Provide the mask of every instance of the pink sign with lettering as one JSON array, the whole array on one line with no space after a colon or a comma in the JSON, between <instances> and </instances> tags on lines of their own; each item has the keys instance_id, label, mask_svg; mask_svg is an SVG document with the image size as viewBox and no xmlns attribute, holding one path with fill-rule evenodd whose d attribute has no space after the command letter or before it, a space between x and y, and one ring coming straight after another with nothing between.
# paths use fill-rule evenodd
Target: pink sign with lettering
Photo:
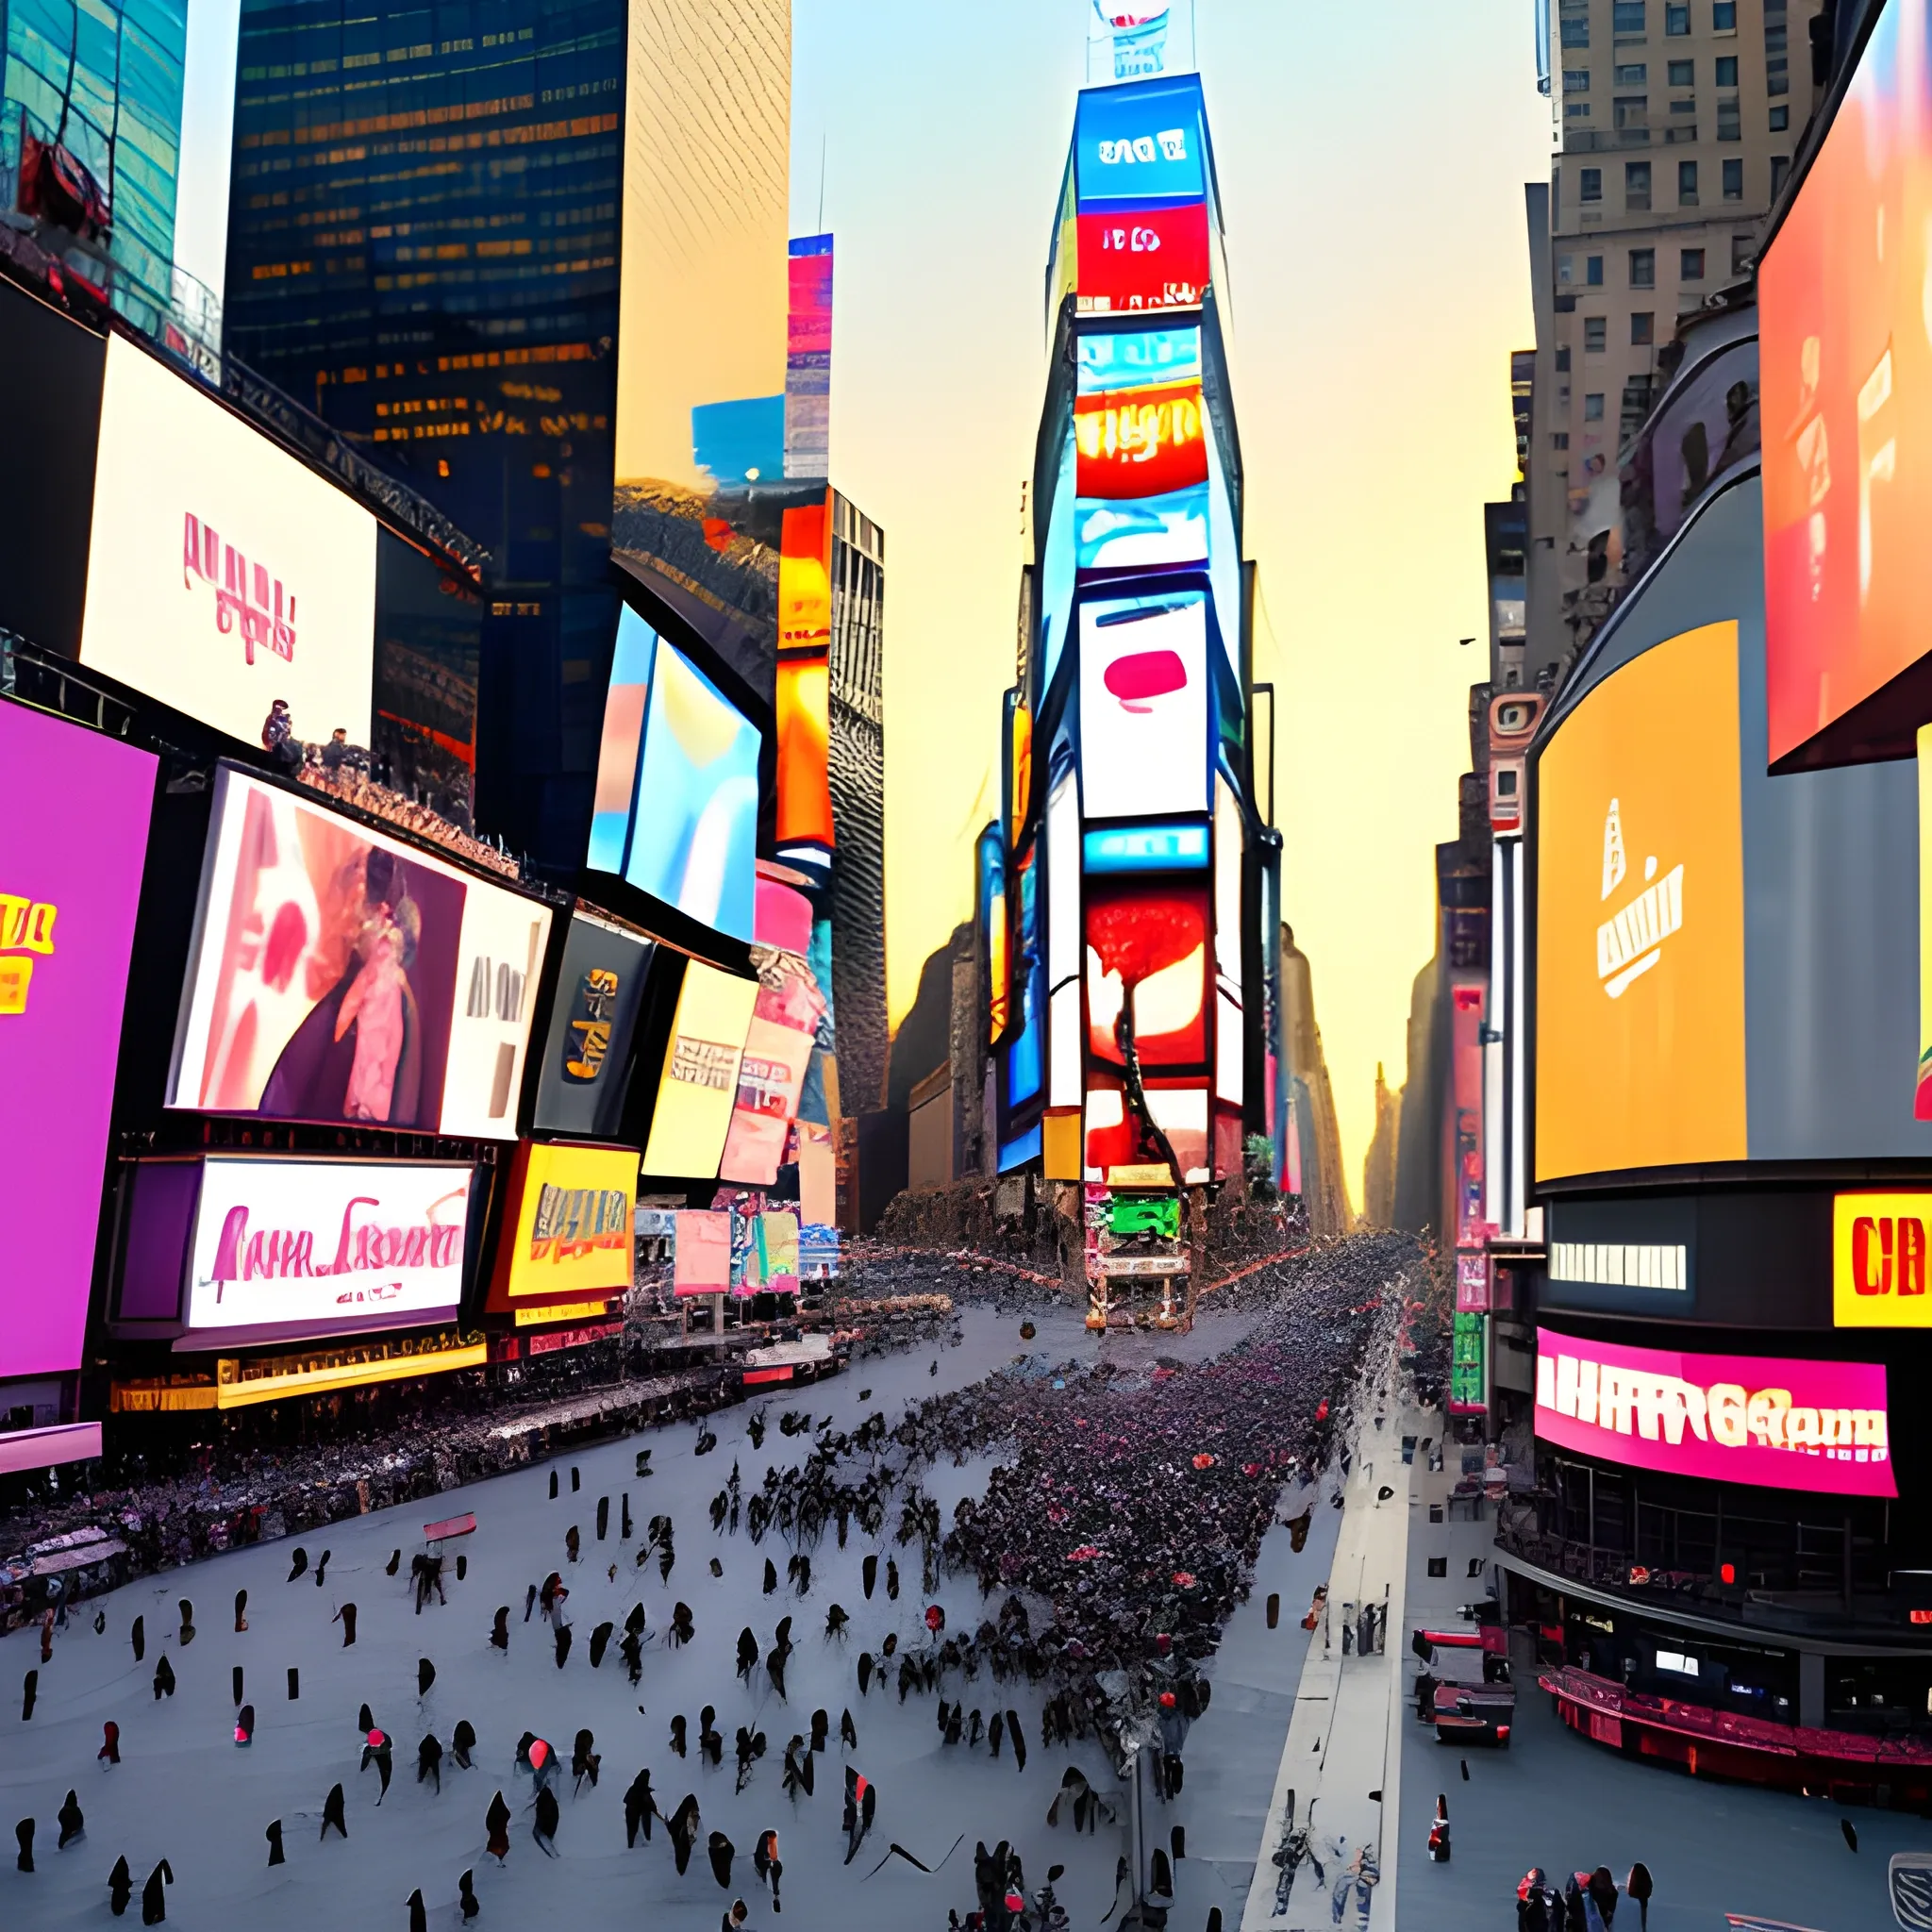
<instances>
[{"instance_id":1,"label":"pink sign with lettering","mask_svg":"<svg viewBox=\"0 0 1932 1932\"><path fill-rule=\"evenodd\" d=\"M1886 1371L1881 1364L1687 1354L1588 1341L1539 1327L1537 1341L1535 1432L1547 1442L1639 1468L1774 1488L1886 1497L1898 1494L1889 1449Z\"/></svg>"}]
</instances>

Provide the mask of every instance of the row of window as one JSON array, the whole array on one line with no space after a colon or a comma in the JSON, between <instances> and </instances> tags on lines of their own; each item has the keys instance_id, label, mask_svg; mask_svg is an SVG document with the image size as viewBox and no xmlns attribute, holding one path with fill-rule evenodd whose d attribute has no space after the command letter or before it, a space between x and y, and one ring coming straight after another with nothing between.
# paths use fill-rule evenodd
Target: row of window
<instances>
[{"instance_id":1,"label":"row of window","mask_svg":"<svg viewBox=\"0 0 1932 1932\"><path fill-rule=\"evenodd\" d=\"M1652 288L1657 287L1657 251L1653 246L1627 250L1628 287ZM1679 250L1679 280L1701 281L1706 275L1706 249L1686 247ZM1598 287L1605 286L1605 257L1599 253L1583 258L1582 286ZM1560 286L1574 283L1574 257L1565 254L1558 257L1557 279Z\"/></svg>"},{"instance_id":2,"label":"row of window","mask_svg":"<svg viewBox=\"0 0 1932 1932\"><path fill-rule=\"evenodd\" d=\"M1624 207L1626 211L1648 211L1652 208L1653 163L1647 160L1624 163ZM1700 206L1700 163L1692 158L1677 162L1677 207L1684 208ZM1745 195L1743 160L1740 158L1724 159L1720 164L1723 201L1741 202ZM1604 170L1600 167L1578 168L1578 200L1584 204L1600 204L1604 198ZM1781 188L1790 162L1789 157L1772 157L1771 192L1774 199Z\"/></svg>"},{"instance_id":3,"label":"row of window","mask_svg":"<svg viewBox=\"0 0 1932 1932\"><path fill-rule=\"evenodd\" d=\"M1612 8L1612 31L1619 40L1645 36L1648 31L1648 10L1646 0L1615 0ZM1590 22L1586 11L1571 11L1568 0L1560 23L1560 42L1564 48L1587 48L1590 44ZM1687 37L1692 32L1692 8L1689 0L1665 0L1662 10L1666 37ZM1712 32L1735 32L1737 27L1737 0L1710 0L1710 20Z\"/></svg>"},{"instance_id":4,"label":"row of window","mask_svg":"<svg viewBox=\"0 0 1932 1932\"><path fill-rule=\"evenodd\" d=\"M1648 63L1617 63L1613 69L1613 85L1620 89L1647 86ZM1714 60L1714 85L1721 90L1740 87L1738 57L1721 57ZM1693 58L1667 62L1667 85L1672 88L1693 88L1696 84ZM1590 92L1591 86L1591 70L1584 68L1564 70L1564 92Z\"/></svg>"}]
</instances>

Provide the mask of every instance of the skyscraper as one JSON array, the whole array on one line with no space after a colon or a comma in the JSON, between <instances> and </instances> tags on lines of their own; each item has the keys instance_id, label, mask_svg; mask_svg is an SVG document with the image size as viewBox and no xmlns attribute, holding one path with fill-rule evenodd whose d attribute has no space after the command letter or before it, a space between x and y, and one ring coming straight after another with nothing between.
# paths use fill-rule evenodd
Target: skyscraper
<instances>
[{"instance_id":1,"label":"skyscraper","mask_svg":"<svg viewBox=\"0 0 1932 1932\"><path fill-rule=\"evenodd\" d=\"M480 627L480 714L469 758L486 774L475 802L479 824L561 873L581 863L616 608L608 569L627 10L620 0L481 0L359 13L337 0L244 0L241 25L226 307L228 350L316 409L358 446L403 475L492 554Z\"/></svg>"}]
</instances>

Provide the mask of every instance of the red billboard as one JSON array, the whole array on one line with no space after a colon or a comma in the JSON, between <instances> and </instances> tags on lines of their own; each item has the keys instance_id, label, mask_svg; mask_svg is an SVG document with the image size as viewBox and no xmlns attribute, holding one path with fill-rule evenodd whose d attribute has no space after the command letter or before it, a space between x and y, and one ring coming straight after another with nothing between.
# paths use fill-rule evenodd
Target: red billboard
<instances>
[{"instance_id":1,"label":"red billboard","mask_svg":"<svg viewBox=\"0 0 1932 1932\"><path fill-rule=\"evenodd\" d=\"M1083 312L1141 311L1199 305L1209 277L1208 211L1205 201L1178 208L1148 208L1130 213L1081 213L1077 215L1077 305Z\"/></svg>"},{"instance_id":2,"label":"red billboard","mask_svg":"<svg viewBox=\"0 0 1932 1932\"><path fill-rule=\"evenodd\" d=\"M1208 478L1206 423L1199 375L1181 381L1079 395L1075 403L1076 491L1080 498L1134 499L1205 485Z\"/></svg>"}]
</instances>

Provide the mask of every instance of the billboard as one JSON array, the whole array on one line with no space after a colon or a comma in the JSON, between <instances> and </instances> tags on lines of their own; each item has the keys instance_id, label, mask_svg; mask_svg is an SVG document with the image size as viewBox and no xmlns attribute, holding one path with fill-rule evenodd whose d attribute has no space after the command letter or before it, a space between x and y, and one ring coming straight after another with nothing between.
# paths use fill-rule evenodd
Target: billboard
<instances>
[{"instance_id":1,"label":"billboard","mask_svg":"<svg viewBox=\"0 0 1932 1932\"><path fill-rule=\"evenodd\" d=\"M460 1301L475 1170L466 1164L208 1156L204 1164L190 1248L185 1323L197 1346L215 1346L217 1337L261 1341L289 1340L366 1328L422 1325L454 1320Z\"/></svg>"},{"instance_id":2,"label":"billboard","mask_svg":"<svg viewBox=\"0 0 1932 1932\"><path fill-rule=\"evenodd\" d=\"M511 1298L619 1293L631 1288L634 1273L633 1220L638 1176L638 1157L635 1150L526 1142L519 1149L512 1181L514 1205L498 1257L493 1290Z\"/></svg>"},{"instance_id":3,"label":"billboard","mask_svg":"<svg viewBox=\"0 0 1932 1932\"><path fill-rule=\"evenodd\" d=\"M826 1003L803 959L774 953L765 959L741 1065L731 1122L719 1171L722 1179L759 1187L772 1186L786 1159L790 1125L797 1116L806 1074Z\"/></svg>"},{"instance_id":4,"label":"billboard","mask_svg":"<svg viewBox=\"0 0 1932 1932\"><path fill-rule=\"evenodd\" d=\"M1203 401L1201 332L1198 326L1083 334L1077 338L1077 382L1074 407L1075 486L1079 499L1146 499L1201 488L1208 481L1208 438L1209 431Z\"/></svg>"},{"instance_id":5,"label":"billboard","mask_svg":"<svg viewBox=\"0 0 1932 1932\"><path fill-rule=\"evenodd\" d=\"M607 701L587 863L591 869L614 874L703 924L749 943L754 936L756 844L759 794L760 733L695 666L626 606L621 613Z\"/></svg>"},{"instance_id":6,"label":"billboard","mask_svg":"<svg viewBox=\"0 0 1932 1932\"><path fill-rule=\"evenodd\" d=\"M297 737L321 741L341 725L354 743L369 743L374 667L377 524L370 513L161 360L116 336L108 344L87 586L79 651L82 662L247 743L257 742L274 700L286 700Z\"/></svg>"},{"instance_id":7,"label":"billboard","mask_svg":"<svg viewBox=\"0 0 1932 1932\"><path fill-rule=\"evenodd\" d=\"M1105 879L1088 881L1085 926L1089 1060L1106 1067L1124 1068L1126 1060L1116 1030L1124 1013L1128 1016L1141 1065L1148 1072L1205 1071L1208 1057L1209 901L1207 888L1195 885Z\"/></svg>"},{"instance_id":8,"label":"billboard","mask_svg":"<svg viewBox=\"0 0 1932 1932\"><path fill-rule=\"evenodd\" d=\"M1539 758L1537 956L1536 1168L1539 1178L1658 1165L1742 1159L1746 1153L1744 915L1739 741L1738 625L1709 624L1647 649L1588 691L1548 742Z\"/></svg>"},{"instance_id":9,"label":"billboard","mask_svg":"<svg viewBox=\"0 0 1932 1932\"><path fill-rule=\"evenodd\" d=\"M1108 213L1081 212L1075 218L1077 307L1082 313L1126 312L1199 306L1210 278L1209 217L1206 199L1173 208L1146 208Z\"/></svg>"},{"instance_id":10,"label":"billboard","mask_svg":"<svg viewBox=\"0 0 1932 1932\"><path fill-rule=\"evenodd\" d=\"M541 1058L533 1124L541 1131L604 1139L616 1135L629 1079L633 1041L645 981L656 949L655 942L577 908L572 915Z\"/></svg>"},{"instance_id":11,"label":"billboard","mask_svg":"<svg viewBox=\"0 0 1932 1932\"><path fill-rule=\"evenodd\" d=\"M1130 208L1148 203L1171 205L1204 200L1208 189L1204 100L1198 76L1189 75L1082 91L1077 102L1074 139L1074 185L1078 210Z\"/></svg>"},{"instance_id":12,"label":"billboard","mask_svg":"<svg viewBox=\"0 0 1932 1932\"><path fill-rule=\"evenodd\" d=\"M1091 821L1204 812L1208 806L1209 717L1206 598L1198 590L1089 601L1080 606L1080 774L1085 816Z\"/></svg>"},{"instance_id":13,"label":"billboard","mask_svg":"<svg viewBox=\"0 0 1932 1932\"><path fill-rule=\"evenodd\" d=\"M1898 1494L1890 1456L1886 1370L1882 1364L1688 1354L1577 1339L1539 1326L1537 1337L1535 1432L1543 1441L1640 1469L1808 1492L1890 1497Z\"/></svg>"},{"instance_id":14,"label":"billboard","mask_svg":"<svg viewBox=\"0 0 1932 1932\"><path fill-rule=\"evenodd\" d=\"M816 478L829 475L829 394L833 335L834 237L828 233L791 239L788 254L788 339L785 387L785 474L788 478Z\"/></svg>"},{"instance_id":15,"label":"billboard","mask_svg":"<svg viewBox=\"0 0 1932 1932\"><path fill-rule=\"evenodd\" d=\"M92 1282L111 1098L158 760L147 752L0 699L0 1117L6 1124L0 1198L6 1207L8 1266L0 1280L0 1377L71 1372L80 1364Z\"/></svg>"},{"instance_id":16,"label":"billboard","mask_svg":"<svg viewBox=\"0 0 1932 1932\"><path fill-rule=\"evenodd\" d=\"M829 491L821 501L782 511L776 682L777 771L775 838L781 859L823 876L835 841L829 785L829 661L831 613L832 514Z\"/></svg>"},{"instance_id":17,"label":"billboard","mask_svg":"<svg viewBox=\"0 0 1932 1932\"><path fill-rule=\"evenodd\" d=\"M1922 533L1932 508L1932 346L1924 324L1924 290L1932 273L1932 125L1922 109L1928 35L1928 0L1894 0L1878 16L1843 99L1758 270L1770 762L1826 762L1905 751L1924 711L1851 715L1924 656L1921 579Z\"/></svg>"},{"instance_id":18,"label":"billboard","mask_svg":"<svg viewBox=\"0 0 1932 1932\"><path fill-rule=\"evenodd\" d=\"M656 1175L708 1177L717 1174L736 1099L742 1056L759 988L758 981L737 978L695 960L688 960L662 1067L642 1170Z\"/></svg>"},{"instance_id":19,"label":"billboard","mask_svg":"<svg viewBox=\"0 0 1932 1932\"><path fill-rule=\"evenodd\" d=\"M169 1108L324 1124L350 1122L484 1139L513 1139L532 1006L553 915L547 906L476 878L414 847L363 826L314 801L225 766L218 770L191 959L166 1095Z\"/></svg>"},{"instance_id":20,"label":"billboard","mask_svg":"<svg viewBox=\"0 0 1932 1932\"><path fill-rule=\"evenodd\" d=\"M1838 1194L1833 1201L1833 1323L1837 1327L1932 1327L1932 1300L1927 1300L1928 1223L1932 1223L1932 1192L1907 1191Z\"/></svg>"},{"instance_id":21,"label":"billboard","mask_svg":"<svg viewBox=\"0 0 1932 1932\"><path fill-rule=\"evenodd\" d=\"M1194 62L1192 5L1171 5L1168 0L1089 0L1087 74L1090 82L1129 81L1191 68Z\"/></svg>"}]
</instances>

